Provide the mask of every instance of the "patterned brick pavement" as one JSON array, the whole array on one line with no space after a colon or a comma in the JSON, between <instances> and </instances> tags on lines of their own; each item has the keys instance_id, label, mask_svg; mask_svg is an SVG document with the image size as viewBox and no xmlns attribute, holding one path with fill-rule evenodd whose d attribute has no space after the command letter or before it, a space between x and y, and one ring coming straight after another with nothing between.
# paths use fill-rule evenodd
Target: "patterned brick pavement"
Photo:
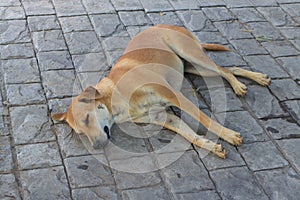
<instances>
[{"instance_id":1,"label":"patterned brick pavement","mask_svg":"<svg viewBox=\"0 0 300 200\"><path fill-rule=\"evenodd\" d=\"M71 199L75 200L92 199L151 199L183 199L261 199L288 200L299 199L300 193L300 14L300 0L117 0L0 0L0 7L0 142L0 199ZM249 80L241 79L248 87L248 95L239 99L225 82L225 90L215 85L213 79L206 80L209 86L205 87L203 79L195 76L187 76L195 91L185 90L187 96L198 96L199 106L203 111L219 120L225 119L224 125L242 133L245 143L240 147L236 148L220 141L229 151L228 159L223 160L191 145L185 152L174 151L158 155L157 160L139 155L145 155L149 152L162 148L174 139L174 134L166 129L151 137L139 138L125 134L119 126L113 129L112 142L117 146L129 152L135 152L137 156L119 154L111 148L94 151L85 146L86 138L82 137L82 142L67 135L70 131L67 125L53 122L49 115L54 112L65 111L72 97L80 93L86 86L95 84L106 75L122 53L128 42L135 35L148 27L159 23L163 23L183 26L192 31L203 42L223 44L230 48L232 52L208 52L212 59L221 66L234 65L268 74L273 80L268 88L261 87ZM212 106L211 98L213 94L217 95L221 91L225 91L227 104L217 101L216 106ZM173 163L155 171L148 170L179 154L182 155ZM147 173L131 173L119 170L120 166L125 166L133 170L143 169ZM206 131L199 127L199 133Z\"/></svg>"}]
</instances>

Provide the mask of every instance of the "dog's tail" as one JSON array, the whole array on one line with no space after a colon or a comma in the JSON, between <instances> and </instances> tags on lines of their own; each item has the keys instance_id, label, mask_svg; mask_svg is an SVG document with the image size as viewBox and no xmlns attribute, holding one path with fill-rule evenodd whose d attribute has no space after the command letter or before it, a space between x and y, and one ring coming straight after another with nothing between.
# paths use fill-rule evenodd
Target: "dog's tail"
<instances>
[{"instance_id":1,"label":"dog's tail","mask_svg":"<svg viewBox=\"0 0 300 200\"><path fill-rule=\"evenodd\" d=\"M231 50L226 47L218 44L201 44L201 45L205 50L216 51L229 51Z\"/></svg>"}]
</instances>

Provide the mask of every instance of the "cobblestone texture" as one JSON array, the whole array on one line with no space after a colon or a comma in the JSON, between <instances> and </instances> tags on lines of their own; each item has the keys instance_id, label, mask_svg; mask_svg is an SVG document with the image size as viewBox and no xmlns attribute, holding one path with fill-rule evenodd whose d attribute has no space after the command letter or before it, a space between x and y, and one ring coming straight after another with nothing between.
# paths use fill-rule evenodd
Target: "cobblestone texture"
<instances>
[{"instance_id":1,"label":"cobblestone texture","mask_svg":"<svg viewBox=\"0 0 300 200\"><path fill-rule=\"evenodd\" d=\"M148 199L169 199L173 200L206 199L224 200L229 199L295 199L300 196L300 160L299 156L300 118L300 27L300 0L163 0L159 1L139 0L0 0L0 7L0 199L64 199L69 200L96 199L131 200ZM174 132L155 126L147 127L141 126L145 131L144 138L127 135L124 130L137 131L129 124L112 128L112 138L107 148L98 150L93 150L87 138L76 134L65 124L54 122L49 115L66 111L71 99L89 85L94 85L107 74L113 65L122 54L131 38L146 28L160 23L183 26L192 31L202 42L223 44L233 51L227 52L207 52L218 65L227 67L236 66L268 74L272 79L271 85L263 88L252 81L241 79L248 87L248 94L244 97L237 97L227 82L218 83L216 78L202 78L190 75L186 76L194 89L183 93L188 97L197 97L200 109L226 126L241 133L245 143L239 147L232 146L206 131L203 126L197 124L188 116L182 114L183 118L201 134L223 145L228 150L228 157L225 161L202 149L191 145L180 136L179 145L162 153L158 153L176 138ZM170 164L163 166L174 157L178 158ZM121 170L121 167L129 167L131 171ZM116 151L115 146L125 151ZM146 171L154 168L159 170L153 171ZM138 170L146 172L138 174ZM175 113L181 113L175 109Z\"/></svg>"}]
</instances>

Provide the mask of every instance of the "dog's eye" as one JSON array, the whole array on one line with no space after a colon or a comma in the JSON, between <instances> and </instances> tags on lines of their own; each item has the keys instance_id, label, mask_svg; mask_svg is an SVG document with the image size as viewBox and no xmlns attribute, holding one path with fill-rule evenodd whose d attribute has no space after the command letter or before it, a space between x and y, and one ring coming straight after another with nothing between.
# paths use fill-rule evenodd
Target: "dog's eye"
<instances>
[{"instance_id":1,"label":"dog's eye","mask_svg":"<svg viewBox=\"0 0 300 200\"><path fill-rule=\"evenodd\" d=\"M98 104L97 109L103 109L105 108L101 105L99 105Z\"/></svg>"}]
</instances>

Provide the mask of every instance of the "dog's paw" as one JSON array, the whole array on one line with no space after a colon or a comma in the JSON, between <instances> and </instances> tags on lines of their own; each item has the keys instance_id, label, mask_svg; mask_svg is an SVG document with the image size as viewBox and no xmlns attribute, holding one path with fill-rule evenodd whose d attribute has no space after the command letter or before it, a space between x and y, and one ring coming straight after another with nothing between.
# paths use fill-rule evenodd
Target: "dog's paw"
<instances>
[{"instance_id":1,"label":"dog's paw","mask_svg":"<svg viewBox=\"0 0 300 200\"><path fill-rule=\"evenodd\" d=\"M247 91L247 86L242 83L238 81L233 85L233 89L235 93L239 96L243 96L246 95Z\"/></svg>"},{"instance_id":2,"label":"dog's paw","mask_svg":"<svg viewBox=\"0 0 300 200\"><path fill-rule=\"evenodd\" d=\"M216 144L211 151L211 152L215 154L219 157L225 159L227 155L227 152L225 148L223 148L221 144Z\"/></svg>"},{"instance_id":3,"label":"dog's paw","mask_svg":"<svg viewBox=\"0 0 300 200\"><path fill-rule=\"evenodd\" d=\"M253 78L253 80L257 82L259 84L263 86L268 86L270 84L271 80L266 74L258 73L256 73Z\"/></svg>"}]
</instances>

